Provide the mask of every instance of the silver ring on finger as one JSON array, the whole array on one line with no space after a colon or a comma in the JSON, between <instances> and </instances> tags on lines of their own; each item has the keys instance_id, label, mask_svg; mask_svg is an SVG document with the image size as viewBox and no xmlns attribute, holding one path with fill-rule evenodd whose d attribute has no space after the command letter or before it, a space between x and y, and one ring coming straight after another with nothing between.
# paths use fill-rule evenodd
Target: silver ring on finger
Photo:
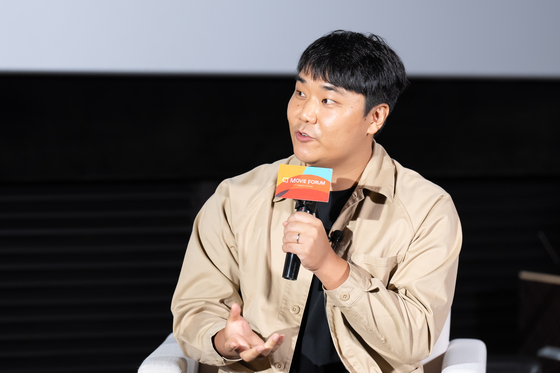
<instances>
[{"instance_id":1,"label":"silver ring on finger","mask_svg":"<svg viewBox=\"0 0 560 373\"><path fill-rule=\"evenodd\" d=\"M300 233L298 233L296 239L297 244L299 244Z\"/></svg>"}]
</instances>

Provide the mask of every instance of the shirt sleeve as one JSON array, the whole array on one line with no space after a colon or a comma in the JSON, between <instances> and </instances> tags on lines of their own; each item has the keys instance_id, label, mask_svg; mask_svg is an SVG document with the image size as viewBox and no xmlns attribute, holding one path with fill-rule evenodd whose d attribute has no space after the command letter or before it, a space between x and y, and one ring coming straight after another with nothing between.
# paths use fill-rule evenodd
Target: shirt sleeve
<instances>
[{"instance_id":1,"label":"shirt sleeve","mask_svg":"<svg viewBox=\"0 0 560 373\"><path fill-rule=\"evenodd\" d=\"M212 338L217 332L224 328L232 303L238 303L242 308L243 304L239 292L239 281L235 238L231 228L231 216L229 203L227 182L223 182L212 197L208 200L196 217L175 292L173 296L171 308L173 315L173 330L175 338L186 355L205 364L222 366L235 363L237 360L224 359L213 347Z\"/></svg>"},{"instance_id":2,"label":"shirt sleeve","mask_svg":"<svg viewBox=\"0 0 560 373\"><path fill-rule=\"evenodd\" d=\"M462 234L458 216L450 197L446 194L437 200L416 230L404 255L387 258L369 258L365 255L350 262L350 273L348 278L339 288L327 291L327 311L340 312L348 325L349 333L356 335L366 349L373 349L387 360L399 361L408 364L415 364L429 355L442 329L450 309L454 292ZM341 334L334 338L344 338Z\"/></svg>"}]
</instances>

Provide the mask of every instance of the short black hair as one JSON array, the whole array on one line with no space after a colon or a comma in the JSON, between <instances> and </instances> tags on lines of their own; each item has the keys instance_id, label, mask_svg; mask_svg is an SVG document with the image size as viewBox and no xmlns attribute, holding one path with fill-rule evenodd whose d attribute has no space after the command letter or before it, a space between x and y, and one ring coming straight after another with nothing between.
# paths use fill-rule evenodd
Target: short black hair
<instances>
[{"instance_id":1,"label":"short black hair","mask_svg":"<svg viewBox=\"0 0 560 373\"><path fill-rule=\"evenodd\" d=\"M311 76L313 80L322 80L336 86L365 96L365 116L374 107L382 103L386 103L392 112L399 96L408 85L404 66L400 58L387 44L382 38L376 35L341 30L337 30L327 34L313 42L301 55L297 68L297 74L302 72Z\"/></svg>"}]
</instances>

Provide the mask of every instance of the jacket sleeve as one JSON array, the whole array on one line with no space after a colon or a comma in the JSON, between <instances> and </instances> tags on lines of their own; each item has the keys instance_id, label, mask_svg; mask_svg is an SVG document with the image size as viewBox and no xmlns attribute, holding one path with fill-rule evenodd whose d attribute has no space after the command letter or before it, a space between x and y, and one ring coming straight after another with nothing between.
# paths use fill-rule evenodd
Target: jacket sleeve
<instances>
[{"instance_id":1,"label":"jacket sleeve","mask_svg":"<svg viewBox=\"0 0 560 373\"><path fill-rule=\"evenodd\" d=\"M327 291L327 307L332 307L331 311L345 319L349 335L362 343L366 350L373 349L387 361L397 361L407 364L414 364L429 356L449 313L454 292L462 234L458 216L450 197L444 194L433 205L421 223L412 234L412 238L404 255L387 258L374 258L367 255L352 257L349 277L339 288ZM337 339L344 336L336 335Z\"/></svg>"},{"instance_id":2,"label":"jacket sleeve","mask_svg":"<svg viewBox=\"0 0 560 373\"><path fill-rule=\"evenodd\" d=\"M237 260L237 250L230 223L231 217L227 182L223 182L201 210L195 220L177 285L172 299L173 327L174 335L185 355L208 365L225 365L235 362L225 359L215 351L212 342L212 337L225 326L231 305L235 302L242 306L242 300L239 294L239 284Z\"/></svg>"}]
</instances>

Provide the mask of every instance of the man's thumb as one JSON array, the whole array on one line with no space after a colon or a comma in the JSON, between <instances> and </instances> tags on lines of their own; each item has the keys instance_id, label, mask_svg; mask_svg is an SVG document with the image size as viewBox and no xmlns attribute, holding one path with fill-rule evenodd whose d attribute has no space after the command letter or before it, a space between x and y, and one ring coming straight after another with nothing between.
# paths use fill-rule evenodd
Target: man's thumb
<instances>
[{"instance_id":1,"label":"man's thumb","mask_svg":"<svg viewBox=\"0 0 560 373\"><path fill-rule=\"evenodd\" d=\"M240 317L241 309L239 305L235 303L234 303L231 308L228 319L230 321L235 321Z\"/></svg>"}]
</instances>

